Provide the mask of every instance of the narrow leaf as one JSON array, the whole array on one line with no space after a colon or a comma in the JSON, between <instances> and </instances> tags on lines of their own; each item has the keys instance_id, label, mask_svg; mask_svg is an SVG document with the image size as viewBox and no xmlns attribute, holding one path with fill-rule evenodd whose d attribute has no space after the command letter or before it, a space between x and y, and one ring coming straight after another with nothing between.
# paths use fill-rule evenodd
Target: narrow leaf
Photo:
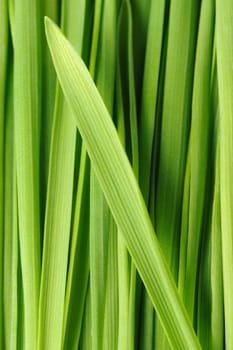
<instances>
[{"instance_id":1,"label":"narrow leaf","mask_svg":"<svg viewBox=\"0 0 233 350\"><path fill-rule=\"evenodd\" d=\"M68 102L73 111L79 130L84 140L97 177L100 183L114 218L124 237L126 244L156 309L172 346L177 349L199 349L200 345L191 326L184 307L180 299L174 282L157 240L138 186L129 163L108 112L82 60L56 26L47 17L46 22L46 33L54 64L62 87Z\"/></svg>"}]
</instances>

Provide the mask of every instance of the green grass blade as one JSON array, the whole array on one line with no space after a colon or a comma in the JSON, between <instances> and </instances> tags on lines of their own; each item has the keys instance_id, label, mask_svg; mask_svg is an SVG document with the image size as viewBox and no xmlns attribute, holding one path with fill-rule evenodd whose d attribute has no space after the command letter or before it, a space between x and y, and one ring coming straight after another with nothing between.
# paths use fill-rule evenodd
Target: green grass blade
<instances>
[{"instance_id":1,"label":"green grass blade","mask_svg":"<svg viewBox=\"0 0 233 350\"><path fill-rule=\"evenodd\" d=\"M74 161L75 159L76 131L69 107L65 101L63 95L59 86L57 87L51 145L50 166L49 172L48 191L46 205L42 273L40 296L39 331L38 342L38 349L57 349L61 348L63 331L63 322L68 261L68 254L70 238L71 221L73 194ZM62 11L62 24L68 36L78 51L81 51L82 45L83 22L79 23L80 27L80 31L75 21L71 21L74 13L79 13L79 2L75 1L71 2L64 1Z\"/></svg>"},{"instance_id":2,"label":"green grass blade","mask_svg":"<svg viewBox=\"0 0 233 350\"><path fill-rule=\"evenodd\" d=\"M106 240L106 245L104 242L104 249L107 248L107 253L103 255L103 262L107 267L104 273L106 273L106 290L104 306L104 316L101 321L103 324L103 335L104 339L103 344L103 348L108 349L117 349L118 327L118 287L117 254L117 245L116 226L109 210L109 208L103 212L99 214L103 216L103 229L107 231L105 234L103 231L103 241ZM104 2L103 1L100 33L99 40L98 56L96 74L96 84L101 95L109 112L112 114L113 109L115 76L116 64L116 4L115 0ZM103 194L101 189L101 194L105 202L106 202ZM94 232L94 234L98 237L98 231ZM107 221L107 225L104 224Z\"/></svg>"},{"instance_id":3,"label":"green grass blade","mask_svg":"<svg viewBox=\"0 0 233 350\"><path fill-rule=\"evenodd\" d=\"M53 129L48 187L48 192L46 208L44 240L40 302L39 325L38 349L56 349L61 347L63 315L66 281L66 276L68 260L68 251L70 232L72 202L73 186L73 179L75 147L75 131L73 121L69 115L70 111L64 101L62 93L58 86L56 98L56 104Z\"/></svg>"},{"instance_id":4,"label":"green grass blade","mask_svg":"<svg viewBox=\"0 0 233 350\"><path fill-rule=\"evenodd\" d=\"M46 33L54 64L65 95L74 113L77 125L84 140L91 160L114 218L124 237L126 244L156 309L172 346L178 349L199 349L200 345L191 326L183 305L180 299L169 269L161 251L135 178L108 112L83 62L59 30L50 20L46 18Z\"/></svg>"},{"instance_id":5,"label":"green grass blade","mask_svg":"<svg viewBox=\"0 0 233 350\"><path fill-rule=\"evenodd\" d=\"M210 92L213 42L214 26L214 0L207 0L202 2L199 27L198 39L196 56L192 106L192 116L190 138L190 188L189 211L189 224L188 231L187 254L185 265L186 267L186 273L184 285L184 291L183 298L192 320L195 313L195 305L196 283L202 227L203 223L207 183L207 174L209 165L210 131L211 116L210 109Z\"/></svg>"},{"instance_id":6,"label":"green grass blade","mask_svg":"<svg viewBox=\"0 0 233 350\"><path fill-rule=\"evenodd\" d=\"M150 180L152 159L154 132L155 126L156 104L159 81L160 64L162 49L163 30L166 0L161 0L159 1L152 1L151 8L148 31L144 70L141 109L140 119L139 138L140 162L141 166L139 168L140 172L139 176L140 184L146 203L148 203L150 186Z\"/></svg>"},{"instance_id":7,"label":"green grass blade","mask_svg":"<svg viewBox=\"0 0 233 350\"><path fill-rule=\"evenodd\" d=\"M123 238L118 229L118 282L119 294L118 292L119 300L119 315L118 338L118 349L127 350L128 348L128 343L129 325L128 321L129 317L129 290L130 286L129 263L129 258L127 249ZM125 142L125 127L124 118L123 103L122 90L120 82L120 75L119 58L117 61L116 84L116 105L117 125L119 138L124 148Z\"/></svg>"},{"instance_id":8,"label":"green grass blade","mask_svg":"<svg viewBox=\"0 0 233 350\"><path fill-rule=\"evenodd\" d=\"M75 204L70 247L70 256L66 290L64 314L63 325L63 346L71 349L76 348L79 341L82 320L87 286L89 274L89 219L89 164L87 157L85 146L81 144L81 149L79 163L79 170ZM75 1L76 5L75 6L78 17L79 29L80 36L79 49L83 51L84 41L85 15L86 7L87 5L86 0L77 1ZM75 8L69 4L66 11L70 11L70 19Z\"/></svg>"},{"instance_id":9,"label":"green grass blade","mask_svg":"<svg viewBox=\"0 0 233 350\"><path fill-rule=\"evenodd\" d=\"M184 180L189 136L192 90L195 54L196 39L196 35L198 23L199 5L197 1L176 0L170 2L169 13L167 50L163 99L160 138L159 151L157 167L157 187L155 203L155 228L160 243L168 263L176 281L178 276L179 249L180 239L180 228ZM158 327L158 331L156 335L157 347L164 349L164 337L160 336L161 330L157 321Z\"/></svg>"},{"instance_id":10,"label":"green grass blade","mask_svg":"<svg viewBox=\"0 0 233 350\"><path fill-rule=\"evenodd\" d=\"M138 178L139 166L138 138L137 117L136 94L135 87L133 52L133 34L132 11L130 1L123 1L121 7L119 17L119 32L118 36L119 46L119 58L121 74L121 79L123 95L125 129L127 133L126 138L128 141L126 145L136 178ZM129 348L134 348L136 339L135 334L135 329L137 326L139 311L139 306L136 299L137 286L140 282L137 275L136 269L132 261L131 263L130 280L129 309L129 315L128 324L129 326L128 343Z\"/></svg>"},{"instance_id":11,"label":"green grass blade","mask_svg":"<svg viewBox=\"0 0 233 350\"><path fill-rule=\"evenodd\" d=\"M90 279L91 301L91 313L92 321L91 325L92 339L92 344L93 348L100 349L103 347L104 319L105 309L106 287L107 268L108 248L109 226L109 211L100 186L92 167L91 165L90 182ZM90 57L89 70L92 77L94 79L97 73L97 57L101 33L101 20L103 1L101 0L96 0L94 7L94 16L92 37ZM101 74L104 70L100 63L100 83L105 83L106 77ZM102 93L105 94L105 84L103 84L103 89ZM101 55L103 60L104 55Z\"/></svg>"},{"instance_id":12,"label":"green grass blade","mask_svg":"<svg viewBox=\"0 0 233 350\"><path fill-rule=\"evenodd\" d=\"M10 25L10 29L11 35L13 46L14 48L15 34L15 9L14 0L9 0L8 3L9 20Z\"/></svg>"},{"instance_id":13,"label":"green grass blade","mask_svg":"<svg viewBox=\"0 0 233 350\"><path fill-rule=\"evenodd\" d=\"M89 164L85 147L82 147L79 176L77 187L77 192L74 215L74 220L72 230L69 267L66 291L66 295L64 315L63 326L63 332L64 336L63 343L64 348L71 349L77 349L81 330L85 300L90 268L89 263L89 188L90 190L89 181L90 172L89 169Z\"/></svg>"},{"instance_id":14,"label":"green grass blade","mask_svg":"<svg viewBox=\"0 0 233 350\"><path fill-rule=\"evenodd\" d=\"M118 264L117 235L117 228L112 216L110 218L109 238L108 259L107 279L106 296L105 306L104 329L104 349L118 349L118 267L117 262Z\"/></svg>"},{"instance_id":15,"label":"green grass blade","mask_svg":"<svg viewBox=\"0 0 233 350\"><path fill-rule=\"evenodd\" d=\"M7 1L3 0L0 4L0 68L0 130L0 347L3 347L3 243L4 245L3 238L3 207L3 189L4 167L4 130L5 108L6 84L7 63L8 47L8 16Z\"/></svg>"},{"instance_id":16,"label":"green grass blade","mask_svg":"<svg viewBox=\"0 0 233 350\"><path fill-rule=\"evenodd\" d=\"M90 284L88 284L88 287L86 295L85 304L84 315L82 323L82 327L78 349L81 350L92 349L92 337L90 336L91 324L91 301L90 288Z\"/></svg>"},{"instance_id":17,"label":"green grass blade","mask_svg":"<svg viewBox=\"0 0 233 350\"><path fill-rule=\"evenodd\" d=\"M160 150L158 166L158 177L155 212L156 213L155 222L155 227L162 247L176 279L178 271L178 258L179 246L181 206L182 200L185 169L189 133L193 71L196 35L198 20L198 13L199 7L197 2L182 0L172 1L170 7L169 20L168 41L165 76L161 133Z\"/></svg>"},{"instance_id":18,"label":"green grass blade","mask_svg":"<svg viewBox=\"0 0 233 350\"><path fill-rule=\"evenodd\" d=\"M232 160L233 146L232 142L233 134L233 104L232 106L233 94L232 67L233 53L233 33L232 10L232 3L228 0L216 0L216 41L217 63L217 71L219 87L219 99L220 113L219 117L220 123L220 191L221 215L222 250L223 266L224 298L225 326L225 339L227 348L231 348L233 341L233 305L232 301L233 287L233 218L232 214L233 210L233 184L232 180L233 166Z\"/></svg>"},{"instance_id":19,"label":"green grass blade","mask_svg":"<svg viewBox=\"0 0 233 350\"><path fill-rule=\"evenodd\" d=\"M40 64L40 41L39 37L40 33L39 16L39 1L22 0L15 3L15 38L14 55L15 61L14 68L14 98L16 162L18 197L19 223L20 251L22 270L23 285L25 337L24 338L24 349L36 349L38 321L38 311L41 257L40 246L40 214L39 191L39 141L41 110L40 109L41 98L40 75L41 69Z\"/></svg>"},{"instance_id":20,"label":"green grass blade","mask_svg":"<svg viewBox=\"0 0 233 350\"><path fill-rule=\"evenodd\" d=\"M137 100L137 108L140 109L141 95L143 75L143 71L145 55L146 40L150 13L150 4L154 2L153 0L143 0L145 1L138 0L130 1L132 9L133 29L133 51L135 80L135 84Z\"/></svg>"},{"instance_id":21,"label":"green grass blade","mask_svg":"<svg viewBox=\"0 0 233 350\"><path fill-rule=\"evenodd\" d=\"M219 159L219 153L218 151L216 162L215 187L213 207L212 222L211 252L211 281L212 301L211 324L211 348L214 350L224 348L224 311L223 288L222 261L222 254L221 231L221 215L220 196Z\"/></svg>"},{"instance_id":22,"label":"green grass blade","mask_svg":"<svg viewBox=\"0 0 233 350\"><path fill-rule=\"evenodd\" d=\"M4 348L7 350L9 349L16 350L17 346L18 311L18 263L19 259L18 232L17 194L16 181L16 169L14 143L14 126L13 95L13 65L11 60L9 60L10 64L8 71L8 89L6 105L5 134L5 175L4 198L4 207L5 209L4 216L4 293L3 299L4 305L4 328L5 344Z\"/></svg>"},{"instance_id":23,"label":"green grass blade","mask_svg":"<svg viewBox=\"0 0 233 350\"><path fill-rule=\"evenodd\" d=\"M56 81L56 77L49 52L46 42L45 38L44 31L42 31L42 98L42 111L41 134L41 170L40 174L41 190L41 217L44 222L44 217L46 197L48 177L50 148L51 140L52 128L53 114L55 101ZM41 3L41 14L48 16L53 19L54 22L58 23L58 17L60 10L59 2L56 0L42 0Z\"/></svg>"}]
</instances>

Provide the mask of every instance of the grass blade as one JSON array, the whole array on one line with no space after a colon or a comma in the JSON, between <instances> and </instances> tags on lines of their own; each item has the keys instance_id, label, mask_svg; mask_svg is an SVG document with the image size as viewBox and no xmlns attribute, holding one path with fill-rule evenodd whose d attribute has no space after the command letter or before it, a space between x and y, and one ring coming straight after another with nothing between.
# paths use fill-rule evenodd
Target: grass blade
<instances>
[{"instance_id":1,"label":"grass blade","mask_svg":"<svg viewBox=\"0 0 233 350\"><path fill-rule=\"evenodd\" d=\"M210 132L211 119L210 106L210 95L211 77L212 57L214 26L214 4L213 0L207 0L202 2L196 55L192 107L192 116L190 136L190 188L189 211L189 220L186 263L185 261L186 272L183 298L192 320L195 313L195 304L196 284L199 256L199 252L204 214L207 183L207 175L209 164Z\"/></svg>"},{"instance_id":2,"label":"grass blade","mask_svg":"<svg viewBox=\"0 0 233 350\"><path fill-rule=\"evenodd\" d=\"M14 143L14 120L13 97L13 64L12 60L9 60L8 77L8 89L6 105L5 134L5 175L4 198L4 206L5 210L4 215L4 289L3 287L4 294L3 298L4 304L4 326L5 344L4 348L7 350L9 349L16 350L17 348L18 311L18 296L19 292L18 287L18 265L19 261L18 230L17 194L16 179L16 169Z\"/></svg>"},{"instance_id":3,"label":"grass blade","mask_svg":"<svg viewBox=\"0 0 233 350\"><path fill-rule=\"evenodd\" d=\"M15 62L14 69L14 93L16 164L18 196L19 224L20 250L23 284L25 334L24 341L24 349L36 349L38 321L38 311L41 257L40 244L40 212L39 189L39 142L41 110L41 93L40 76L41 68L40 63L39 14L39 1L22 0L15 2L15 40L14 45Z\"/></svg>"},{"instance_id":4,"label":"grass blade","mask_svg":"<svg viewBox=\"0 0 233 350\"><path fill-rule=\"evenodd\" d=\"M231 348L233 341L233 305L232 301L233 287L233 218L232 214L233 210L233 184L232 180L233 166L232 160L233 148L232 140L233 136L233 104L232 106L233 94L232 67L233 53L233 33L232 10L231 1L227 0L216 0L216 42L217 64L217 71L219 87L219 103L220 113L219 117L220 123L220 190L221 216L222 249L223 267L224 299L225 327L225 339L227 348Z\"/></svg>"},{"instance_id":5,"label":"grass blade","mask_svg":"<svg viewBox=\"0 0 233 350\"><path fill-rule=\"evenodd\" d=\"M50 163L45 221L42 272L40 296L39 330L38 343L38 349L60 349L62 344L64 309L68 262L73 194L74 163L75 159L76 135L76 131L69 107L65 101L61 89L57 86L53 126L52 134ZM73 14L79 12L79 2L75 1L71 2L64 1L62 11L62 24L68 36L75 46L78 51L81 51L82 45L82 26L79 31L76 22L71 20ZM80 22L81 27L84 22Z\"/></svg>"},{"instance_id":6,"label":"grass blade","mask_svg":"<svg viewBox=\"0 0 233 350\"><path fill-rule=\"evenodd\" d=\"M3 238L3 213L4 209L3 205L3 190L4 168L4 130L5 108L6 84L7 63L8 47L8 18L7 1L3 0L0 4L0 348L4 346L3 339L3 243L4 245Z\"/></svg>"},{"instance_id":7,"label":"grass blade","mask_svg":"<svg viewBox=\"0 0 233 350\"><path fill-rule=\"evenodd\" d=\"M81 134L86 144L87 150L104 193L117 224L120 227L129 251L132 257L156 309L172 346L178 349L188 348L199 349L200 347L180 298L157 240L139 189L131 168L106 108L83 62L59 30L50 20L46 18L46 33L54 64L65 95L73 111Z\"/></svg>"}]
</instances>

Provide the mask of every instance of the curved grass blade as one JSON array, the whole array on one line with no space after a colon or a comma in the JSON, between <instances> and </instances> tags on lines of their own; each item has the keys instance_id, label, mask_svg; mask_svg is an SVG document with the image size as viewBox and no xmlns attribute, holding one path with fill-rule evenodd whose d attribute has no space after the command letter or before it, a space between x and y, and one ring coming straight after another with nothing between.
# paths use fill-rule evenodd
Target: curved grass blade
<instances>
[{"instance_id":1,"label":"curved grass blade","mask_svg":"<svg viewBox=\"0 0 233 350\"><path fill-rule=\"evenodd\" d=\"M46 18L46 33L54 64L62 87L68 102L73 111L80 133L84 140L97 177L101 184L105 196L115 220L122 233L129 251L157 311L170 342L175 349L200 349L198 340L192 328L184 307L180 299L174 282L157 240L138 186L129 163L108 112L82 60L52 21Z\"/></svg>"}]
</instances>

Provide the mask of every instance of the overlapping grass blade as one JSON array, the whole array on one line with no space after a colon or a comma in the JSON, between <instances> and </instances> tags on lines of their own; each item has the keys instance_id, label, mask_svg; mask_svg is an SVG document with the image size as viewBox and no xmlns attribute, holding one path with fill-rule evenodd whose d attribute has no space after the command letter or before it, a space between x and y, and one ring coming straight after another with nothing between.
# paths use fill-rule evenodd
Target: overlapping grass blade
<instances>
[{"instance_id":1,"label":"overlapping grass blade","mask_svg":"<svg viewBox=\"0 0 233 350\"><path fill-rule=\"evenodd\" d=\"M46 23L46 32L55 67L64 92L68 102L74 113L77 125L86 144L89 155L114 218L122 233L129 251L132 257L156 309L172 346L178 349L188 348L197 349L201 347L191 326L183 305L180 299L166 262L161 251L135 178L110 117L84 64L72 47L53 23L47 18Z\"/></svg>"},{"instance_id":2,"label":"overlapping grass blade","mask_svg":"<svg viewBox=\"0 0 233 350\"><path fill-rule=\"evenodd\" d=\"M39 143L41 111L41 83L40 79L41 69L40 48L39 1L22 0L15 3L15 10L14 73L14 101L16 161L18 200L19 222L20 252L22 269L24 308L24 329L25 333L24 342L24 349L32 349L36 348L38 322L38 310L41 256L40 245L40 212L39 189Z\"/></svg>"},{"instance_id":3,"label":"overlapping grass blade","mask_svg":"<svg viewBox=\"0 0 233 350\"><path fill-rule=\"evenodd\" d=\"M233 287L233 218L232 214L233 210L233 184L232 180L233 166L232 160L233 146L232 142L233 134L233 104L232 106L233 94L232 65L233 55L233 35L232 6L231 1L227 0L216 0L216 42L217 64L217 69L219 92L219 103L220 113L219 118L220 122L219 126L220 132L220 190L221 216L222 249L223 267L224 297L225 327L225 339L227 348L231 348L233 341L233 305L232 301Z\"/></svg>"}]
</instances>

